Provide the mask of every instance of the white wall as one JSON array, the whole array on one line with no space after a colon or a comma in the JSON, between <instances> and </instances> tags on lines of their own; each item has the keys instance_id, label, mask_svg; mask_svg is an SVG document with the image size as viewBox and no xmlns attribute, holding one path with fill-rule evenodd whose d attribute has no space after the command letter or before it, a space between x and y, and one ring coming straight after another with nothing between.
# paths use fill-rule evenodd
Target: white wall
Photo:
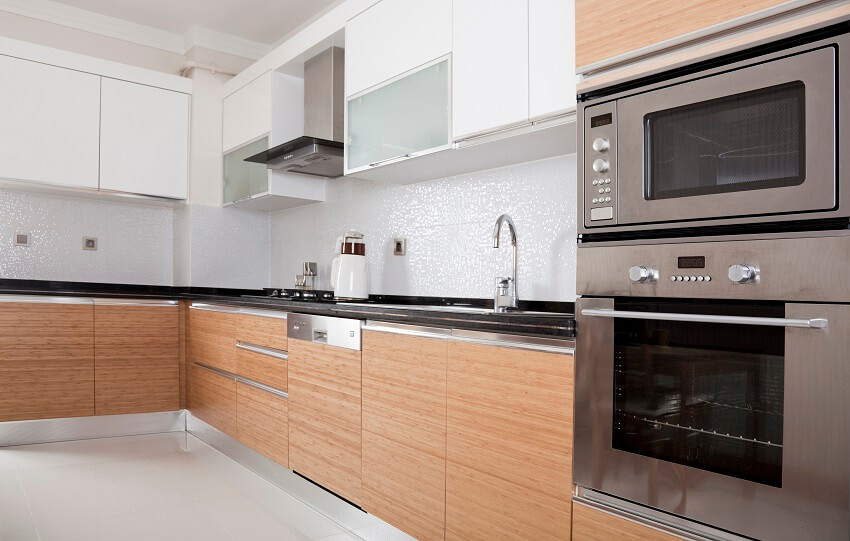
<instances>
[{"instance_id":1,"label":"white wall","mask_svg":"<svg viewBox=\"0 0 850 541\"><path fill-rule=\"evenodd\" d=\"M273 213L271 228L271 287L291 287L304 261L318 261L321 287L328 287L327 279L336 238L348 229L357 229L366 235L371 294L418 295L487 298L492 297L494 276L510 273L510 243L504 229L502 248L496 251L492 246L492 231L496 218L503 213L509 213L516 223L519 249L518 290L521 299L567 301L575 300L576 200L576 170L575 155L406 186L381 184L355 179L338 179L328 182L328 200L324 203ZM407 256L392 256L393 236L407 237Z\"/></svg>"}]
</instances>

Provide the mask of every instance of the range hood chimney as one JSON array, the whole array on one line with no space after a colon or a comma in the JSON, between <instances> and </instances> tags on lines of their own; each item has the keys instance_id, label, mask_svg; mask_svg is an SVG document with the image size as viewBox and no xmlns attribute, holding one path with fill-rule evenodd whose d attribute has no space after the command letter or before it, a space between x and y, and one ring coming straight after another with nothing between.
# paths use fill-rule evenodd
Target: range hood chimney
<instances>
[{"instance_id":1,"label":"range hood chimney","mask_svg":"<svg viewBox=\"0 0 850 541\"><path fill-rule=\"evenodd\" d=\"M305 62L304 73L304 136L282 144L245 159L245 161L266 164L269 169L293 172L323 177L335 178L343 175L344 99L344 50L338 47L330 47Z\"/></svg>"}]
</instances>

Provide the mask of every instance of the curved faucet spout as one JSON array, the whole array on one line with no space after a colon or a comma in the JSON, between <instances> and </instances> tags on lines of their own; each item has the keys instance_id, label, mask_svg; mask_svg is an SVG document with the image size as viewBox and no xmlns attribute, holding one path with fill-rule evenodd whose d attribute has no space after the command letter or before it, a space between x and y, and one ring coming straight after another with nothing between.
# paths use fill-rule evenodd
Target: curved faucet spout
<instances>
[{"instance_id":1,"label":"curved faucet spout","mask_svg":"<svg viewBox=\"0 0 850 541\"><path fill-rule=\"evenodd\" d=\"M507 214L502 214L497 219L494 227L493 236L494 248L500 248L500 239L501 229L504 222L508 223L512 246L516 246L517 239L515 226L511 217Z\"/></svg>"},{"instance_id":2,"label":"curved faucet spout","mask_svg":"<svg viewBox=\"0 0 850 541\"><path fill-rule=\"evenodd\" d=\"M510 278L496 278L496 286L494 296L494 312L504 312L509 308L517 308L518 304L518 298L516 285L517 279L517 240L516 229L512 219L508 214L502 214L496 221L493 232L493 244L494 248L500 248L500 237L502 225L506 222L510 231L513 256L512 261L512 273Z\"/></svg>"}]
</instances>

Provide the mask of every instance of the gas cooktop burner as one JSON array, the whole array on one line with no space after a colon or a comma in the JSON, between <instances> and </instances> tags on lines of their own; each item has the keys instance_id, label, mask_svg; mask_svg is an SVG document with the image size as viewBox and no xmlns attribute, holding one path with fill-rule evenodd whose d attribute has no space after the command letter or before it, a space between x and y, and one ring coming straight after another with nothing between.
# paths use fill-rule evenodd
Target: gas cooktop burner
<instances>
[{"instance_id":1,"label":"gas cooktop burner","mask_svg":"<svg viewBox=\"0 0 850 541\"><path fill-rule=\"evenodd\" d=\"M290 300L310 301L335 302L334 292L326 290L285 289L275 288L265 288L266 296L271 297L280 298Z\"/></svg>"}]
</instances>

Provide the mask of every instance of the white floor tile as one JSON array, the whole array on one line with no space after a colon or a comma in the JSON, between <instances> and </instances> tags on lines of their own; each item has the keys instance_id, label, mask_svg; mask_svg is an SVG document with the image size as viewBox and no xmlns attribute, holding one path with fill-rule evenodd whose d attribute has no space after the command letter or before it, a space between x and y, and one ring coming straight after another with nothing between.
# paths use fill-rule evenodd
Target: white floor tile
<instances>
[{"instance_id":1,"label":"white floor tile","mask_svg":"<svg viewBox=\"0 0 850 541\"><path fill-rule=\"evenodd\" d=\"M28 530L34 530L35 524L32 516L20 481L17 472L9 471L0 473L0 540L11 539L27 539L26 535Z\"/></svg>"}]
</instances>

